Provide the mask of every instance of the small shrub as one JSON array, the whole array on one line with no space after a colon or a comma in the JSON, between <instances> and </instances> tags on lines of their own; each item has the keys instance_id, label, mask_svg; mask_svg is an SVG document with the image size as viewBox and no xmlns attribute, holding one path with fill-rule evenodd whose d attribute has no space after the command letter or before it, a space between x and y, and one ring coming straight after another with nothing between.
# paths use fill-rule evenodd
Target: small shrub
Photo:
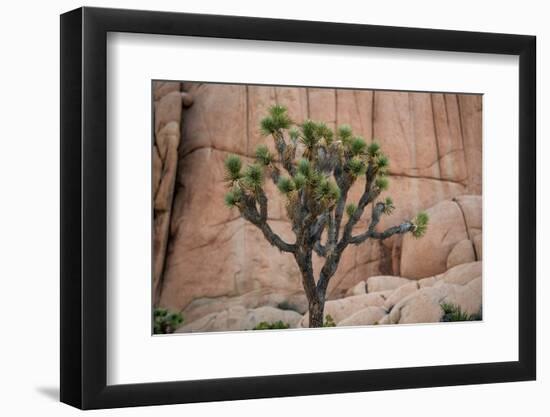
<instances>
[{"instance_id":1,"label":"small shrub","mask_svg":"<svg viewBox=\"0 0 550 417\"><path fill-rule=\"evenodd\" d=\"M261 322L252 329L253 330L264 330L283 329L287 329L291 326L287 323L283 323L280 319L279 321L271 323L265 322L266 321Z\"/></svg>"},{"instance_id":2,"label":"small shrub","mask_svg":"<svg viewBox=\"0 0 550 417\"><path fill-rule=\"evenodd\" d=\"M481 320L481 311L477 314L470 315L467 313L462 311L460 306L448 303L444 303L440 305L444 312L444 314L441 320L443 322L449 322L472 321L477 321Z\"/></svg>"},{"instance_id":3,"label":"small shrub","mask_svg":"<svg viewBox=\"0 0 550 417\"><path fill-rule=\"evenodd\" d=\"M154 309L154 334L168 334L172 333L182 324L184 320L182 314L178 312L171 312L167 309L159 308Z\"/></svg>"},{"instance_id":4,"label":"small shrub","mask_svg":"<svg viewBox=\"0 0 550 417\"><path fill-rule=\"evenodd\" d=\"M325 323L324 321L323 327L336 327L336 324L334 320L330 314L327 314L325 318Z\"/></svg>"}]
</instances>

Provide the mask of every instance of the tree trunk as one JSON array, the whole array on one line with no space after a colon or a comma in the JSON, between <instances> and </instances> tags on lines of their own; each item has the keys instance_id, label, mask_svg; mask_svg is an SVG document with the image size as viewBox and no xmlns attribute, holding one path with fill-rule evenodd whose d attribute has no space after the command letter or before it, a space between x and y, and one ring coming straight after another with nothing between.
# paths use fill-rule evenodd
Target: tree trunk
<instances>
[{"instance_id":1,"label":"tree trunk","mask_svg":"<svg viewBox=\"0 0 550 417\"><path fill-rule=\"evenodd\" d=\"M314 299L309 301L309 327L314 328L323 327L324 301L318 299Z\"/></svg>"},{"instance_id":2,"label":"tree trunk","mask_svg":"<svg viewBox=\"0 0 550 417\"><path fill-rule=\"evenodd\" d=\"M306 248L306 250L295 252L295 258L301 272L302 278L302 282L305 293L308 300L309 308L309 327L323 327L324 298L324 292L318 293L313 273L312 260L312 248Z\"/></svg>"}]
</instances>

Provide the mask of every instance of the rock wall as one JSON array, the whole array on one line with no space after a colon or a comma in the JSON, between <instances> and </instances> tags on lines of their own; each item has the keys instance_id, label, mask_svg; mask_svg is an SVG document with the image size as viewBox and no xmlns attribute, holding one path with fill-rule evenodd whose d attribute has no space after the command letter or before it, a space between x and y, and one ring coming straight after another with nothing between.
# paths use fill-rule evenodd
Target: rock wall
<instances>
[{"instance_id":1,"label":"rock wall","mask_svg":"<svg viewBox=\"0 0 550 417\"><path fill-rule=\"evenodd\" d=\"M223 161L228 153L240 154L245 161L251 161L256 146L266 141L259 132L259 122L270 105L277 103L286 105L292 118L298 122L308 118L325 121L330 125L349 124L368 141L376 139L390 159L390 188L386 194L393 198L397 209L380 223L381 228L411 217L418 211L465 194L481 194L482 145L481 114L481 96L469 95L394 92L185 83L167 83L179 85L176 91L184 91L193 98L193 105L180 112L181 140L177 149L177 168L172 205L169 209L169 230L157 215L157 204L155 198L155 261L159 246L159 274L155 276L160 297L157 304L192 315L194 311L214 311L220 300L247 299L247 308L258 308L258 296L268 305L299 299L303 293L298 272L291 255L281 253L266 242L260 232L238 216L238 212L225 207L223 201L225 191ZM392 238L383 243L371 242L348 248L329 288L329 298L339 298L359 283L374 275L400 275L407 278L421 278L439 273L443 261L439 260L435 269L414 268L415 255L404 251L402 239ZM291 233L282 200L270 182L266 189L270 198L269 219L274 230L290 241ZM444 267L455 262L450 253L462 241L475 242L475 235L456 232L457 241L444 247ZM158 139L168 111L157 104L155 114L155 132ZM166 85L155 85L155 99L170 88ZM456 257L468 257L466 243L456 250ZM360 185L350 192L350 199L358 199ZM364 229L365 223L360 223L355 227ZM166 239L166 251L161 250ZM437 210L446 212L446 206Z\"/></svg>"},{"instance_id":2,"label":"rock wall","mask_svg":"<svg viewBox=\"0 0 550 417\"><path fill-rule=\"evenodd\" d=\"M153 247L153 291L155 303L158 303L162 287L162 277L169 235L169 230L178 162L178 152L181 134L182 108L192 104L191 96L181 90L181 83L173 82L153 82L153 94L155 118L154 129L154 138L152 152L153 180L153 208L154 214Z\"/></svg>"}]
</instances>

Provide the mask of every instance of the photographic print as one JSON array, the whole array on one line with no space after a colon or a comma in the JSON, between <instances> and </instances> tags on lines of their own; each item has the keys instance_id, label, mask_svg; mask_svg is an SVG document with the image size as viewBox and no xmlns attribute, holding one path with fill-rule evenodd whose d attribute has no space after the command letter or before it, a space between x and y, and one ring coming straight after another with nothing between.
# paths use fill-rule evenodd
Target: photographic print
<instances>
[{"instance_id":1,"label":"photographic print","mask_svg":"<svg viewBox=\"0 0 550 417\"><path fill-rule=\"evenodd\" d=\"M271 330L482 321L482 94L234 84L175 81L152 81L152 194L153 220L152 317L154 334Z\"/></svg>"}]
</instances>

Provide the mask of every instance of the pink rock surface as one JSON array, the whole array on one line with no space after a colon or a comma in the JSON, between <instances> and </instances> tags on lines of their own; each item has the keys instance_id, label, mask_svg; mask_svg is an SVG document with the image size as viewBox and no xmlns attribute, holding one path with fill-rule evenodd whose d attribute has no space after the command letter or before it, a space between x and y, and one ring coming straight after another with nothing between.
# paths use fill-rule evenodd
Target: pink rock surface
<instances>
[{"instance_id":1,"label":"pink rock surface","mask_svg":"<svg viewBox=\"0 0 550 417\"><path fill-rule=\"evenodd\" d=\"M237 297L256 291L291 294L303 291L294 258L270 246L259 231L223 204L225 190L223 160L230 152L243 156L246 162L251 161L257 144L272 142L260 135L259 122L269 106L277 102L287 106L291 117L298 123L308 118L323 120L331 125L349 124L369 142L376 138L390 159L390 189L382 196L391 195L397 208L393 214L382 219L380 229L413 217L420 210L432 209L428 234L421 240L393 238L383 242L367 242L361 246L348 248L329 287L329 299L341 298L349 289L374 275L396 275L416 279L435 275L446 271L448 257L456 244L464 240L472 241L476 252L481 252L481 197L459 197L465 194L481 194L481 96L398 92L187 83L178 84L179 88L163 83L154 88L157 142L161 131L171 122L178 122L182 134L177 151L177 171L171 200L160 199L158 203L169 212L169 228L160 220L163 212L155 213L155 266L155 277L160 295L158 305L181 311L194 301L202 298ZM287 221L283 202L271 183L267 188L269 199L269 220L274 230L289 239L292 235ZM156 142L153 150L154 190L161 189L165 174L174 172L166 169L166 147ZM358 202L360 183L350 192L349 201ZM184 109L186 101L180 90L192 95L193 105ZM357 232L365 229L368 223L361 221L356 227ZM180 95L180 110L174 107L176 93ZM166 239L166 249L162 251L162 239ZM317 271L321 264L318 259L314 264ZM418 258L423 253L428 253L429 257Z\"/></svg>"}]
</instances>

